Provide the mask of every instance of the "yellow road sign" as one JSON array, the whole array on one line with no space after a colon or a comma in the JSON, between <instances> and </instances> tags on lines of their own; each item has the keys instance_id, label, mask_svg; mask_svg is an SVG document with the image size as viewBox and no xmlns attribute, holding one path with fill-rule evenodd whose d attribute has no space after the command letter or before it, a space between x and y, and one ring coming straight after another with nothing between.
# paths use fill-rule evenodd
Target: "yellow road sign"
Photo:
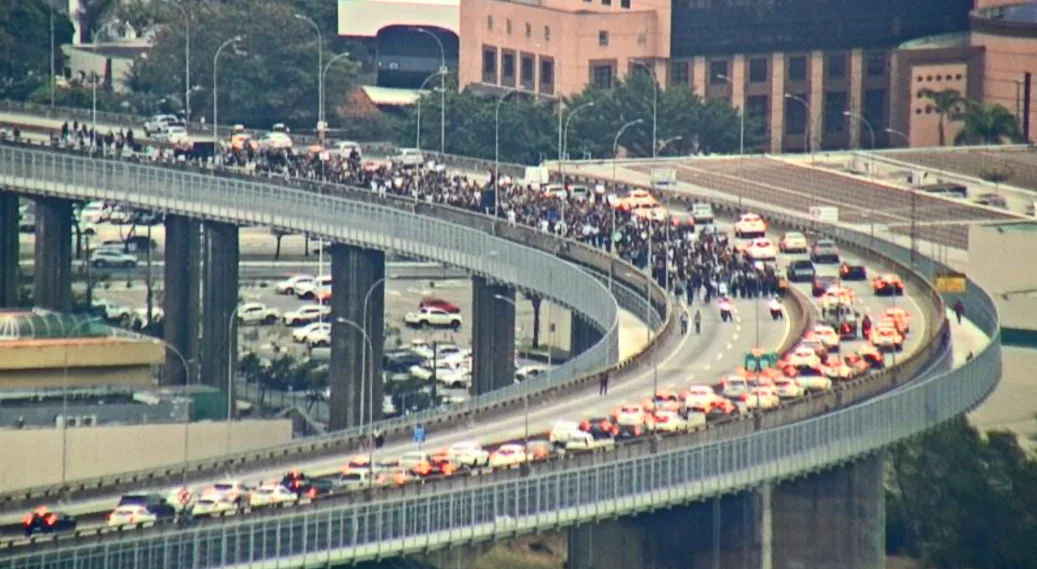
<instances>
[{"instance_id":1,"label":"yellow road sign","mask_svg":"<svg viewBox=\"0 0 1037 569\"><path fill-rule=\"evenodd\" d=\"M945 293L961 294L967 292L967 277L962 273L940 273L935 276L934 283L938 292Z\"/></svg>"}]
</instances>

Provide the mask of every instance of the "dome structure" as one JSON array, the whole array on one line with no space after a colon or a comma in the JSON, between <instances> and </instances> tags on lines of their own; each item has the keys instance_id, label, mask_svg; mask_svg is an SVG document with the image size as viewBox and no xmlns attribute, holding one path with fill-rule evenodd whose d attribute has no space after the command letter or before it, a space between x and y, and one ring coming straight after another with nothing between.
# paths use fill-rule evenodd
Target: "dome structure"
<instances>
[{"instance_id":1,"label":"dome structure","mask_svg":"<svg viewBox=\"0 0 1037 569\"><path fill-rule=\"evenodd\" d=\"M0 311L0 342L24 340L58 340L72 338L106 337L112 335L113 329L95 316L86 314L66 314L37 309L33 310Z\"/></svg>"}]
</instances>

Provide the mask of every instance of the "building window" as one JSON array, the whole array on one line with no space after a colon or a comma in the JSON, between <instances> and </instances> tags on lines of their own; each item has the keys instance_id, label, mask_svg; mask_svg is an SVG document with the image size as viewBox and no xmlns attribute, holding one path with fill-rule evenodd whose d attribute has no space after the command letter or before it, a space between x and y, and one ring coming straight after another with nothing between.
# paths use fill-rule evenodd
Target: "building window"
<instances>
[{"instance_id":1,"label":"building window","mask_svg":"<svg viewBox=\"0 0 1037 569\"><path fill-rule=\"evenodd\" d=\"M787 98L785 101L785 136L805 136L807 111L803 104L797 100ZM805 100L806 94L797 94L796 96Z\"/></svg>"},{"instance_id":2,"label":"building window","mask_svg":"<svg viewBox=\"0 0 1037 569\"><path fill-rule=\"evenodd\" d=\"M843 113L846 111L846 92L827 92L824 97L824 106L823 121L825 133L839 133L844 132L847 118Z\"/></svg>"},{"instance_id":3,"label":"building window","mask_svg":"<svg viewBox=\"0 0 1037 569\"><path fill-rule=\"evenodd\" d=\"M601 4L604 6L611 6L611 0L601 0Z\"/></svg>"},{"instance_id":4,"label":"building window","mask_svg":"<svg viewBox=\"0 0 1037 569\"><path fill-rule=\"evenodd\" d=\"M869 77L883 77L886 72L886 53L879 51L874 52L870 52L867 54L866 65L866 75Z\"/></svg>"},{"instance_id":5,"label":"building window","mask_svg":"<svg viewBox=\"0 0 1037 569\"><path fill-rule=\"evenodd\" d=\"M709 80L710 84L724 84L728 82L728 61L712 61L710 64L710 78Z\"/></svg>"},{"instance_id":6,"label":"building window","mask_svg":"<svg viewBox=\"0 0 1037 569\"><path fill-rule=\"evenodd\" d=\"M554 63L552 59L544 58L540 58L540 72L539 76L540 88L540 93L549 95L554 93Z\"/></svg>"},{"instance_id":7,"label":"building window","mask_svg":"<svg viewBox=\"0 0 1037 569\"><path fill-rule=\"evenodd\" d=\"M770 122L768 115L769 111L768 107L769 99L767 95L755 95L747 97L746 104L746 110L748 118L756 119L760 124L764 125L765 130Z\"/></svg>"},{"instance_id":8,"label":"building window","mask_svg":"<svg viewBox=\"0 0 1037 569\"><path fill-rule=\"evenodd\" d=\"M607 47L609 44L609 38L608 31L603 30L600 31L598 36L599 40L599 46L603 47Z\"/></svg>"},{"instance_id":9,"label":"building window","mask_svg":"<svg viewBox=\"0 0 1037 569\"><path fill-rule=\"evenodd\" d=\"M807 74L807 61L806 56L794 56L789 58L788 63L788 68L787 77L789 81L805 81Z\"/></svg>"},{"instance_id":10,"label":"building window","mask_svg":"<svg viewBox=\"0 0 1037 569\"><path fill-rule=\"evenodd\" d=\"M487 29L491 31L493 30L494 21L492 15L488 15L487 18Z\"/></svg>"},{"instance_id":11,"label":"building window","mask_svg":"<svg viewBox=\"0 0 1037 569\"><path fill-rule=\"evenodd\" d=\"M762 83L767 81L768 67L768 60L765 58L752 58L749 62L749 81L752 83Z\"/></svg>"},{"instance_id":12,"label":"building window","mask_svg":"<svg viewBox=\"0 0 1037 569\"><path fill-rule=\"evenodd\" d=\"M506 20L506 32L509 36L512 32L512 22L510 18Z\"/></svg>"},{"instance_id":13,"label":"building window","mask_svg":"<svg viewBox=\"0 0 1037 569\"><path fill-rule=\"evenodd\" d=\"M551 28L548 26L544 26L544 40L546 41L550 41L551 37Z\"/></svg>"},{"instance_id":14,"label":"building window","mask_svg":"<svg viewBox=\"0 0 1037 569\"><path fill-rule=\"evenodd\" d=\"M534 67L534 59L532 55L528 54L522 54L520 62L520 81L521 87L527 90L532 90L535 88Z\"/></svg>"},{"instance_id":15,"label":"building window","mask_svg":"<svg viewBox=\"0 0 1037 569\"><path fill-rule=\"evenodd\" d=\"M838 80L844 79L846 76L846 56L842 53L837 54L830 54L827 56L826 67L826 74L829 79Z\"/></svg>"},{"instance_id":16,"label":"building window","mask_svg":"<svg viewBox=\"0 0 1037 569\"><path fill-rule=\"evenodd\" d=\"M482 57L482 79L483 83L497 84L499 81L497 73L497 49L493 47L484 47Z\"/></svg>"},{"instance_id":17,"label":"building window","mask_svg":"<svg viewBox=\"0 0 1037 569\"><path fill-rule=\"evenodd\" d=\"M614 72L613 65L609 64L598 64L592 66L592 83L596 88L603 89L611 89L613 85L613 80Z\"/></svg>"},{"instance_id":18,"label":"building window","mask_svg":"<svg viewBox=\"0 0 1037 569\"><path fill-rule=\"evenodd\" d=\"M669 73L669 86L680 86L687 87L690 82L690 69L689 62L685 61L671 61Z\"/></svg>"},{"instance_id":19,"label":"building window","mask_svg":"<svg viewBox=\"0 0 1037 569\"><path fill-rule=\"evenodd\" d=\"M621 8L626 9L630 9L631 7L631 0L621 0Z\"/></svg>"},{"instance_id":20,"label":"building window","mask_svg":"<svg viewBox=\"0 0 1037 569\"><path fill-rule=\"evenodd\" d=\"M527 38L531 38L532 34L532 28L531 24L527 22L525 25L525 37Z\"/></svg>"},{"instance_id":21,"label":"building window","mask_svg":"<svg viewBox=\"0 0 1037 569\"><path fill-rule=\"evenodd\" d=\"M509 86L514 86L515 82L515 54L512 52L502 51L501 56L501 84Z\"/></svg>"},{"instance_id":22,"label":"building window","mask_svg":"<svg viewBox=\"0 0 1037 569\"><path fill-rule=\"evenodd\" d=\"M879 130L883 129L886 122L886 115L885 104L886 92L882 89L867 89L864 94L862 108L862 116L875 128ZM876 131L876 135L880 134Z\"/></svg>"}]
</instances>

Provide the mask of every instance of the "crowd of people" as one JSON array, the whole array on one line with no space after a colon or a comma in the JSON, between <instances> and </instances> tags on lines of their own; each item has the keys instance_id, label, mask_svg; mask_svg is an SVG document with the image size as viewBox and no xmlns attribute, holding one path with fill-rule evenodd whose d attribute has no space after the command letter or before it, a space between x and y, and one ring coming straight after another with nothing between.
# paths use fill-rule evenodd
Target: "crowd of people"
<instances>
[{"instance_id":1,"label":"crowd of people","mask_svg":"<svg viewBox=\"0 0 1037 569\"><path fill-rule=\"evenodd\" d=\"M356 149L344 153L318 148L264 148L253 145L228 145L217 148L218 156L199 156L170 147L142 147L136 143L132 129L95 133L87 125L73 122L51 136L54 145L94 151L121 158L234 170L240 174L347 185L364 188L378 194L399 196L422 201L496 214L510 223L526 225L547 233L568 237L614 253L642 269L650 268L655 282L678 297L692 310L697 299L706 304L721 298L728 312L733 298L781 298L784 294L784 281L771 266L750 261L723 232L700 229L668 219L659 220L615 208L602 186L576 196L503 177L495 181L493 172L480 176L468 175L431 163L418 167L401 167L389 161L364 161Z\"/></svg>"}]
</instances>

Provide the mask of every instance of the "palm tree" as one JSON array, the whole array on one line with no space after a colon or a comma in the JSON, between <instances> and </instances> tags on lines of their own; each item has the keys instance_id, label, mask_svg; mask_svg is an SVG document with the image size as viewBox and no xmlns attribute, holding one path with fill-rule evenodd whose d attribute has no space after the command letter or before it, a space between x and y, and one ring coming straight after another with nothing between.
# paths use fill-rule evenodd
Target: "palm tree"
<instances>
[{"instance_id":1,"label":"palm tree","mask_svg":"<svg viewBox=\"0 0 1037 569\"><path fill-rule=\"evenodd\" d=\"M962 130L957 134L954 141L956 145L968 144L972 145L981 144L1003 144L1006 139L1013 142L1022 140L1023 136L1016 117L1006 108L1000 104L986 105L975 102L969 102L965 111L962 116L964 123Z\"/></svg>"},{"instance_id":2,"label":"palm tree","mask_svg":"<svg viewBox=\"0 0 1037 569\"><path fill-rule=\"evenodd\" d=\"M926 88L920 91L920 95L930 100L935 110L939 115L938 131L939 141L939 146L945 146L946 142L945 127L946 120L959 120L959 116L961 112L961 107L965 100L959 91L952 89L945 89L938 91Z\"/></svg>"}]
</instances>

